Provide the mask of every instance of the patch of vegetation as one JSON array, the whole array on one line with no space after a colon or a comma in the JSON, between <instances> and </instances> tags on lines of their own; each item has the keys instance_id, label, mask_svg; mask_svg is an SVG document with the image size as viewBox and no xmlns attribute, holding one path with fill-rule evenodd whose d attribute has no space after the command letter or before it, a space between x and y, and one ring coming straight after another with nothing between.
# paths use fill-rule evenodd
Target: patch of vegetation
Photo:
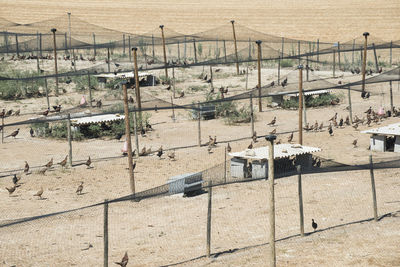
<instances>
[{"instance_id":1,"label":"patch of vegetation","mask_svg":"<svg viewBox=\"0 0 400 267\"><path fill-rule=\"evenodd\" d=\"M321 94L323 95L313 96L308 96L305 98L306 102L306 107L314 107L327 106L331 105L332 100L338 101L337 100L341 101L343 99L343 95L329 94ZM286 100L282 103L281 107L285 109L297 109L298 107L298 98L292 98L288 100Z\"/></svg>"},{"instance_id":2,"label":"patch of vegetation","mask_svg":"<svg viewBox=\"0 0 400 267\"><path fill-rule=\"evenodd\" d=\"M293 67L295 65L294 60L290 59L283 59L281 62L281 66L282 68L289 67Z\"/></svg>"},{"instance_id":3,"label":"patch of vegetation","mask_svg":"<svg viewBox=\"0 0 400 267\"><path fill-rule=\"evenodd\" d=\"M83 75L81 76L72 76L71 79L75 84L75 90L79 92L83 91L88 90L88 83L89 79L87 75ZM95 76L90 76L90 83L93 88L98 88L98 82Z\"/></svg>"},{"instance_id":4,"label":"patch of vegetation","mask_svg":"<svg viewBox=\"0 0 400 267\"><path fill-rule=\"evenodd\" d=\"M203 90L208 88L208 86L206 85L193 85L195 86L190 86L189 89L193 92L203 91Z\"/></svg>"}]
</instances>

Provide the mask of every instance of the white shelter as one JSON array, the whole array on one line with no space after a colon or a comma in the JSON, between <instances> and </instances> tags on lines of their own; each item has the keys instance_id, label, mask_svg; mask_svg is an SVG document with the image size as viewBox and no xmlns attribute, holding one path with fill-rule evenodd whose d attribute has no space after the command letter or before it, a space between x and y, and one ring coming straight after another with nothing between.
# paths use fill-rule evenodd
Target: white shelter
<instances>
[{"instance_id":1,"label":"white shelter","mask_svg":"<svg viewBox=\"0 0 400 267\"><path fill-rule=\"evenodd\" d=\"M360 132L363 133L370 134L370 149L373 151L385 152L386 151L392 151L400 153L400 123L396 123L381 127L367 130Z\"/></svg>"}]
</instances>

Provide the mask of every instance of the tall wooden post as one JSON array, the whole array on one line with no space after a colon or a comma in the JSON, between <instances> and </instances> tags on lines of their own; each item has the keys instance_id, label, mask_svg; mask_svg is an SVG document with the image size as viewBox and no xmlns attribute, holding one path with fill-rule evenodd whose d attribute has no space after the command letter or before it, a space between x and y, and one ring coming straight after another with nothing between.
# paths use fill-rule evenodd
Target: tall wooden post
<instances>
[{"instance_id":1,"label":"tall wooden post","mask_svg":"<svg viewBox=\"0 0 400 267\"><path fill-rule=\"evenodd\" d=\"M173 97L171 95L171 101L172 115L171 117L174 123L176 121L175 118L174 105L173 101Z\"/></svg>"},{"instance_id":2,"label":"tall wooden post","mask_svg":"<svg viewBox=\"0 0 400 267\"><path fill-rule=\"evenodd\" d=\"M197 105L198 111L197 113L198 117L198 146L201 147L201 128L200 123L201 119L200 104Z\"/></svg>"},{"instance_id":3,"label":"tall wooden post","mask_svg":"<svg viewBox=\"0 0 400 267\"><path fill-rule=\"evenodd\" d=\"M298 63L300 66L301 62L301 58L300 55L301 53L300 44L301 46L300 41L298 41Z\"/></svg>"},{"instance_id":4,"label":"tall wooden post","mask_svg":"<svg viewBox=\"0 0 400 267\"><path fill-rule=\"evenodd\" d=\"M212 91L214 87L213 84L213 75L212 66L211 65L209 66L210 70L210 81L211 79L210 85Z\"/></svg>"},{"instance_id":5,"label":"tall wooden post","mask_svg":"<svg viewBox=\"0 0 400 267\"><path fill-rule=\"evenodd\" d=\"M64 33L64 44L65 54L68 54L68 44L67 37L67 33Z\"/></svg>"},{"instance_id":6,"label":"tall wooden post","mask_svg":"<svg viewBox=\"0 0 400 267\"><path fill-rule=\"evenodd\" d=\"M338 67L340 71L341 69L341 63L340 48L340 42L337 42L338 46L337 45L338 55Z\"/></svg>"},{"instance_id":7,"label":"tall wooden post","mask_svg":"<svg viewBox=\"0 0 400 267\"><path fill-rule=\"evenodd\" d=\"M335 77L336 63L336 53L337 52L333 51L333 77Z\"/></svg>"},{"instance_id":8,"label":"tall wooden post","mask_svg":"<svg viewBox=\"0 0 400 267\"><path fill-rule=\"evenodd\" d=\"M371 180L372 194L373 202L374 220L376 221L378 220L377 209L377 202L376 195L375 182L374 177L373 164L372 155L369 155L370 167L370 174Z\"/></svg>"},{"instance_id":9,"label":"tall wooden post","mask_svg":"<svg viewBox=\"0 0 400 267\"><path fill-rule=\"evenodd\" d=\"M71 124L71 117L69 112L67 115L67 136L68 140L69 152L68 162L70 167L72 167L72 141Z\"/></svg>"},{"instance_id":10,"label":"tall wooden post","mask_svg":"<svg viewBox=\"0 0 400 267\"><path fill-rule=\"evenodd\" d=\"M95 59L97 53L96 48L96 42L95 33L93 33L93 55Z\"/></svg>"},{"instance_id":11,"label":"tall wooden post","mask_svg":"<svg viewBox=\"0 0 400 267\"><path fill-rule=\"evenodd\" d=\"M390 67L392 67L392 51L393 43L391 40L390 45Z\"/></svg>"},{"instance_id":12,"label":"tall wooden post","mask_svg":"<svg viewBox=\"0 0 400 267\"><path fill-rule=\"evenodd\" d=\"M180 43L178 40L177 45L178 58L178 62L180 62Z\"/></svg>"},{"instance_id":13,"label":"tall wooden post","mask_svg":"<svg viewBox=\"0 0 400 267\"><path fill-rule=\"evenodd\" d=\"M139 147L138 135L137 126L137 121L136 108L134 104L133 107L133 115L134 131L135 140L136 152L137 152L136 155L137 159L139 156L139 150L140 152Z\"/></svg>"},{"instance_id":14,"label":"tall wooden post","mask_svg":"<svg viewBox=\"0 0 400 267\"><path fill-rule=\"evenodd\" d=\"M211 235L211 222L212 204L212 182L211 180L208 184L209 188L208 189L208 202L207 221L207 247L206 251L207 257L210 257L210 253Z\"/></svg>"},{"instance_id":15,"label":"tall wooden post","mask_svg":"<svg viewBox=\"0 0 400 267\"><path fill-rule=\"evenodd\" d=\"M142 123L141 104L141 100L139 82L139 78L137 60L137 47L133 47L135 48L132 48L134 60L134 64L135 82L135 87L136 101L138 106L139 114L139 118L141 123Z\"/></svg>"},{"instance_id":16,"label":"tall wooden post","mask_svg":"<svg viewBox=\"0 0 400 267\"><path fill-rule=\"evenodd\" d=\"M4 40L6 52L7 57L9 53L8 40L8 34L6 30L4 33Z\"/></svg>"},{"instance_id":17,"label":"tall wooden post","mask_svg":"<svg viewBox=\"0 0 400 267\"><path fill-rule=\"evenodd\" d=\"M237 43L235 29L234 22L236 21L232 20L231 21L233 31L234 45L235 51L236 65L237 75L239 75L239 62L238 58Z\"/></svg>"},{"instance_id":18,"label":"tall wooden post","mask_svg":"<svg viewBox=\"0 0 400 267\"><path fill-rule=\"evenodd\" d=\"M365 80L366 68L367 50L367 39L369 34L368 32L364 32L363 35L365 37L364 44L364 50L362 60L362 92L366 91L365 90Z\"/></svg>"},{"instance_id":19,"label":"tall wooden post","mask_svg":"<svg viewBox=\"0 0 400 267\"><path fill-rule=\"evenodd\" d=\"M152 33L152 56L154 60L155 58L155 47L154 40L154 36Z\"/></svg>"},{"instance_id":20,"label":"tall wooden post","mask_svg":"<svg viewBox=\"0 0 400 267\"><path fill-rule=\"evenodd\" d=\"M297 165L298 181L298 195L299 205L300 231L301 236L304 237L304 218L303 207L302 188L301 168L301 165Z\"/></svg>"},{"instance_id":21,"label":"tall wooden post","mask_svg":"<svg viewBox=\"0 0 400 267\"><path fill-rule=\"evenodd\" d=\"M187 45L186 36L184 36L184 54L183 57L185 61L186 59Z\"/></svg>"},{"instance_id":22,"label":"tall wooden post","mask_svg":"<svg viewBox=\"0 0 400 267\"><path fill-rule=\"evenodd\" d=\"M40 47L40 57L42 57L42 32L41 34L40 32L39 37L40 43L39 41Z\"/></svg>"},{"instance_id":23,"label":"tall wooden post","mask_svg":"<svg viewBox=\"0 0 400 267\"><path fill-rule=\"evenodd\" d=\"M224 156L224 183L226 183L227 177L227 149L225 146L224 154L225 158Z\"/></svg>"},{"instance_id":24,"label":"tall wooden post","mask_svg":"<svg viewBox=\"0 0 400 267\"><path fill-rule=\"evenodd\" d=\"M352 109L351 94L351 90L349 86L348 88L348 95L349 109L349 113L350 123L353 124Z\"/></svg>"},{"instance_id":25,"label":"tall wooden post","mask_svg":"<svg viewBox=\"0 0 400 267\"><path fill-rule=\"evenodd\" d=\"M194 55L195 59L194 57L195 60L196 65L197 63L197 54L196 43L195 39L193 39L193 43Z\"/></svg>"},{"instance_id":26,"label":"tall wooden post","mask_svg":"<svg viewBox=\"0 0 400 267\"><path fill-rule=\"evenodd\" d=\"M89 97L90 107L92 107L92 90L91 85L90 74L88 70L88 81L89 93Z\"/></svg>"},{"instance_id":27,"label":"tall wooden post","mask_svg":"<svg viewBox=\"0 0 400 267\"><path fill-rule=\"evenodd\" d=\"M110 47L107 47L107 62L108 66L107 64L108 68L108 72L110 72Z\"/></svg>"},{"instance_id":28,"label":"tall wooden post","mask_svg":"<svg viewBox=\"0 0 400 267\"><path fill-rule=\"evenodd\" d=\"M317 39L317 62L319 62L319 39Z\"/></svg>"},{"instance_id":29,"label":"tall wooden post","mask_svg":"<svg viewBox=\"0 0 400 267\"><path fill-rule=\"evenodd\" d=\"M278 57L278 86L280 83L280 73L281 61L281 57Z\"/></svg>"},{"instance_id":30,"label":"tall wooden post","mask_svg":"<svg viewBox=\"0 0 400 267\"><path fill-rule=\"evenodd\" d=\"M226 42L227 41L223 40L223 44L224 54L224 60L226 64L227 62L227 57L226 46Z\"/></svg>"},{"instance_id":31,"label":"tall wooden post","mask_svg":"<svg viewBox=\"0 0 400 267\"><path fill-rule=\"evenodd\" d=\"M281 56L283 59L284 55L284 37L282 37L282 41L281 44L282 42L281 47Z\"/></svg>"},{"instance_id":32,"label":"tall wooden post","mask_svg":"<svg viewBox=\"0 0 400 267\"><path fill-rule=\"evenodd\" d=\"M129 34L128 37L128 47L129 61L132 62L131 47L131 38ZM146 64L147 66L147 62L146 60Z\"/></svg>"},{"instance_id":33,"label":"tall wooden post","mask_svg":"<svg viewBox=\"0 0 400 267\"><path fill-rule=\"evenodd\" d=\"M262 107L261 90L261 42L263 41L259 40L257 41L256 42L258 50L258 86L259 104L259 112L262 112Z\"/></svg>"},{"instance_id":34,"label":"tall wooden post","mask_svg":"<svg viewBox=\"0 0 400 267\"><path fill-rule=\"evenodd\" d=\"M125 57L125 54L126 50L125 52L126 44L125 39L125 35L124 33L122 37L123 39L122 38L123 44L123 54Z\"/></svg>"},{"instance_id":35,"label":"tall wooden post","mask_svg":"<svg viewBox=\"0 0 400 267\"><path fill-rule=\"evenodd\" d=\"M56 41L56 30L57 29L53 28L51 30L53 34L53 44L54 54L55 70L56 78L55 76L56 86L56 96L58 96L58 75L57 58Z\"/></svg>"},{"instance_id":36,"label":"tall wooden post","mask_svg":"<svg viewBox=\"0 0 400 267\"><path fill-rule=\"evenodd\" d=\"M125 125L125 135L127 140L128 158L129 175L130 179L130 186L132 194L135 194L135 183L133 170L132 147L131 141L130 124L129 116L128 97L127 90L126 81L123 81L122 83L124 99L124 105ZM136 152L139 153L139 151Z\"/></svg>"},{"instance_id":37,"label":"tall wooden post","mask_svg":"<svg viewBox=\"0 0 400 267\"><path fill-rule=\"evenodd\" d=\"M266 138L267 141L269 141L268 166L268 176L270 193L269 196L269 217L270 231L269 235L270 253L270 267L276 267L276 262L275 239L275 208L274 185L274 141L277 137L274 135L268 135Z\"/></svg>"},{"instance_id":38,"label":"tall wooden post","mask_svg":"<svg viewBox=\"0 0 400 267\"><path fill-rule=\"evenodd\" d=\"M165 44L164 29L163 31L164 25L160 25L159 28L160 26L162 38L163 50L164 61L165 71L165 75L167 82L168 80L168 73L167 64L166 49Z\"/></svg>"},{"instance_id":39,"label":"tall wooden post","mask_svg":"<svg viewBox=\"0 0 400 267\"><path fill-rule=\"evenodd\" d=\"M71 12L67 12L68 18L68 32L69 40L69 44L68 46L69 50L71 50L72 41L71 24L71 20L70 15L71 17ZM72 51L68 51L70 52Z\"/></svg>"},{"instance_id":40,"label":"tall wooden post","mask_svg":"<svg viewBox=\"0 0 400 267\"><path fill-rule=\"evenodd\" d=\"M374 55L376 69L376 73L380 72L379 71L379 65L378 61L377 56L375 45L376 44L372 43Z\"/></svg>"},{"instance_id":41,"label":"tall wooden post","mask_svg":"<svg viewBox=\"0 0 400 267\"><path fill-rule=\"evenodd\" d=\"M104 267L108 267L108 199L105 199L104 202L104 214L103 233L103 237L104 255Z\"/></svg>"},{"instance_id":42,"label":"tall wooden post","mask_svg":"<svg viewBox=\"0 0 400 267\"><path fill-rule=\"evenodd\" d=\"M353 39L352 52L352 65L354 65L354 60L355 46L355 39Z\"/></svg>"},{"instance_id":43,"label":"tall wooden post","mask_svg":"<svg viewBox=\"0 0 400 267\"><path fill-rule=\"evenodd\" d=\"M298 96L299 102L299 111L298 116L299 140L299 144L302 145L303 143L303 129L302 125L303 125L302 121L303 97L303 91L302 87L303 83L303 76L302 72L303 70L303 66L301 65L298 66L299 72L299 98Z\"/></svg>"},{"instance_id":44,"label":"tall wooden post","mask_svg":"<svg viewBox=\"0 0 400 267\"><path fill-rule=\"evenodd\" d=\"M173 93L173 97L175 100L175 94L176 90L175 83L175 75L174 66L172 69L172 75L173 75L172 79Z\"/></svg>"},{"instance_id":45,"label":"tall wooden post","mask_svg":"<svg viewBox=\"0 0 400 267\"><path fill-rule=\"evenodd\" d=\"M250 112L251 124L251 135L253 138L254 134L254 118L253 103L252 93L250 93L250 110L251 114Z\"/></svg>"},{"instance_id":46,"label":"tall wooden post","mask_svg":"<svg viewBox=\"0 0 400 267\"><path fill-rule=\"evenodd\" d=\"M19 44L18 39L18 35L16 32L15 36L16 44L16 52L18 58L19 56Z\"/></svg>"},{"instance_id":47,"label":"tall wooden post","mask_svg":"<svg viewBox=\"0 0 400 267\"><path fill-rule=\"evenodd\" d=\"M306 59L306 80L308 83L309 79L309 68L310 70L309 62L309 58L307 54Z\"/></svg>"},{"instance_id":48,"label":"tall wooden post","mask_svg":"<svg viewBox=\"0 0 400 267\"><path fill-rule=\"evenodd\" d=\"M393 96L392 85L392 81L389 82L390 88L390 102L391 112L392 114L394 109L393 104Z\"/></svg>"},{"instance_id":49,"label":"tall wooden post","mask_svg":"<svg viewBox=\"0 0 400 267\"><path fill-rule=\"evenodd\" d=\"M48 109L50 109L49 96L49 92L48 87L47 78L44 78L45 85L45 89L46 99Z\"/></svg>"}]
</instances>

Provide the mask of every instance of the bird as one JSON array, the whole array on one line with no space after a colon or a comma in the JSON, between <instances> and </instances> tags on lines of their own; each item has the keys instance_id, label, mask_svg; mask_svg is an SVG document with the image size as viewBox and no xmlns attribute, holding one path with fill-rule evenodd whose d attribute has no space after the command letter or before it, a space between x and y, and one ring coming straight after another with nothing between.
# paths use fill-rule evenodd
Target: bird
<instances>
[{"instance_id":1,"label":"bird","mask_svg":"<svg viewBox=\"0 0 400 267\"><path fill-rule=\"evenodd\" d=\"M33 137L34 137L34 131L31 127L30 129L30 136Z\"/></svg>"},{"instance_id":2,"label":"bird","mask_svg":"<svg viewBox=\"0 0 400 267\"><path fill-rule=\"evenodd\" d=\"M130 96L128 100L128 102L133 103L134 103L134 100L132 96Z\"/></svg>"},{"instance_id":3,"label":"bird","mask_svg":"<svg viewBox=\"0 0 400 267\"><path fill-rule=\"evenodd\" d=\"M163 150L162 146L158 149L157 154L157 155L160 159L163 154Z\"/></svg>"},{"instance_id":4,"label":"bird","mask_svg":"<svg viewBox=\"0 0 400 267\"><path fill-rule=\"evenodd\" d=\"M132 164L132 171L134 171L136 167L136 162L135 160Z\"/></svg>"},{"instance_id":5,"label":"bird","mask_svg":"<svg viewBox=\"0 0 400 267\"><path fill-rule=\"evenodd\" d=\"M87 162L86 160L85 164L87 167L89 169L92 162L90 157L89 155Z\"/></svg>"},{"instance_id":6,"label":"bird","mask_svg":"<svg viewBox=\"0 0 400 267\"><path fill-rule=\"evenodd\" d=\"M288 142L291 143L293 139L294 133L292 132L290 136L288 138Z\"/></svg>"},{"instance_id":7,"label":"bird","mask_svg":"<svg viewBox=\"0 0 400 267\"><path fill-rule=\"evenodd\" d=\"M231 148L230 144L228 142L227 147L227 152L230 153L232 149Z\"/></svg>"},{"instance_id":8,"label":"bird","mask_svg":"<svg viewBox=\"0 0 400 267\"><path fill-rule=\"evenodd\" d=\"M10 187L12 188L5 187L5 189L9 192L9 196L10 195L15 192L16 188L15 184L14 186Z\"/></svg>"},{"instance_id":9,"label":"bird","mask_svg":"<svg viewBox=\"0 0 400 267\"><path fill-rule=\"evenodd\" d=\"M14 138L18 135L19 131L19 128L13 132L9 135L4 138L10 137L13 137Z\"/></svg>"},{"instance_id":10,"label":"bird","mask_svg":"<svg viewBox=\"0 0 400 267\"><path fill-rule=\"evenodd\" d=\"M55 112L61 112L61 105L60 104L55 108Z\"/></svg>"},{"instance_id":11,"label":"bird","mask_svg":"<svg viewBox=\"0 0 400 267\"><path fill-rule=\"evenodd\" d=\"M175 160L175 151L173 151L169 153L168 153L167 157L168 156L170 160Z\"/></svg>"},{"instance_id":12,"label":"bird","mask_svg":"<svg viewBox=\"0 0 400 267\"><path fill-rule=\"evenodd\" d=\"M357 146L357 139L355 139L352 144L353 144L354 148Z\"/></svg>"},{"instance_id":13,"label":"bird","mask_svg":"<svg viewBox=\"0 0 400 267\"><path fill-rule=\"evenodd\" d=\"M115 137L115 139L120 140L122 138L123 134L122 133L118 133Z\"/></svg>"},{"instance_id":14,"label":"bird","mask_svg":"<svg viewBox=\"0 0 400 267\"><path fill-rule=\"evenodd\" d=\"M146 147L143 147L140 153L139 152L139 156L145 156L146 154Z\"/></svg>"},{"instance_id":15,"label":"bird","mask_svg":"<svg viewBox=\"0 0 400 267\"><path fill-rule=\"evenodd\" d=\"M14 174L12 180L14 185L17 186L18 182L20 179L21 178L18 178L16 174Z\"/></svg>"},{"instance_id":16,"label":"bird","mask_svg":"<svg viewBox=\"0 0 400 267\"><path fill-rule=\"evenodd\" d=\"M96 107L99 108L103 107L102 106L102 101L100 100L99 99L96 103Z\"/></svg>"},{"instance_id":17,"label":"bird","mask_svg":"<svg viewBox=\"0 0 400 267\"><path fill-rule=\"evenodd\" d=\"M42 115L47 116L50 110L48 108L47 110L39 114Z\"/></svg>"},{"instance_id":18,"label":"bird","mask_svg":"<svg viewBox=\"0 0 400 267\"><path fill-rule=\"evenodd\" d=\"M342 127L343 125L343 118L341 118L339 122L339 127Z\"/></svg>"},{"instance_id":19,"label":"bird","mask_svg":"<svg viewBox=\"0 0 400 267\"><path fill-rule=\"evenodd\" d=\"M12 115L13 111L11 108L10 111L9 109L5 115L7 117Z\"/></svg>"},{"instance_id":20,"label":"bird","mask_svg":"<svg viewBox=\"0 0 400 267\"><path fill-rule=\"evenodd\" d=\"M63 167L65 167L67 163L67 161L68 155L66 155L64 159L65 160L60 161L62 162L57 163Z\"/></svg>"},{"instance_id":21,"label":"bird","mask_svg":"<svg viewBox=\"0 0 400 267\"><path fill-rule=\"evenodd\" d=\"M207 149L208 153L211 154L212 152L212 147L210 144Z\"/></svg>"},{"instance_id":22,"label":"bird","mask_svg":"<svg viewBox=\"0 0 400 267\"><path fill-rule=\"evenodd\" d=\"M365 114L371 114L372 112L372 107L370 106L368 110L363 113L367 113Z\"/></svg>"},{"instance_id":23,"label":"bird","mask_svg":"<svg viewBox=\"0 0 400 267\"><path fill-rule=\"evenodd\" d=\"M39 174L44 175L45 175L45 173L48 169L49 168L46 167L42 168L40 171L39 169Z\"/></svg>"},{"instance_id":24,"label":"bird","mask_svg":"<svg viewBox=\"0 0 400 267\"><path fill-rule=\"evenodd\" d=\"M179 98L183 98L184 96L184 92L183 90L180 94Z\"/></svg>"},{"instance_id":25,"label":"bird","mask_svg":"<svg viewBox=\"0 0 400 267\"><path fill-rule=\"evenodd\" d=\"M276 134L276 128L273 128L275 129L271 131L270 134L272 135Z\"/></svg>"},{"instance_id":26,"label":"bird","mask_svg":"<svg viewBox=\"0 0 400 267\"><path fill-rule=\"evenodd\" d=\"M256 130L253 134L252 139L255 144L257 141L257 135Z\"/></svg>"},{"instance_id":27,"label":"bird","mask_svg":"<svg viewBox=\"0 0 400 267\"><path fill-rule=\"evenodd\" d=\"M319 130L322 131L323 127L323 123L322 121L319 127Z\"/></svg>"},{"instance_id":28,"label":"bird","mask_svg":"<svg viewBox=\"0 0 400 267\"><path fill-rule=\"evenodd\" d=\"M273 80L270 85L272 88L275 84L275 82Z\"/></svg>"},{"instance_id":29,"label":"bird","mask_svg":"<svg viewBox=\"0 0 400 267\"><path fill-rule=\"evenodd\" d=\"M144 129L142 127L141 132L141 136L144 137L145 137L145 133L146 133Z\"/></svg>"},{"instance_id":30,"label":"bird","mask_svg":"<svg viewBox=\"0 0 400 267\"><path fill-rule=\"evenodd\" d=\"M335 115L330 119L328 120L331 121L335 121L337 118L337 113L335 113Z\"/></svg>"},{"instance_id":31,"label":"bird","mask_svg":"<svg viewBox=\"0 0 400 267\"><path fill-rule=\"evenodd\" d=\"M358 123L357 123L352 126L356 131L358 127Z\"/></svg>"},{"instance_id":32,"label":"bird","mask_svg":"<svg viewBox=\"0 0 400 267\"><path fill-rule=\"evenodd\" d=\"M14 116L19 116L20 114L20 110L19 108L16 112L15 110Z\"/></svg>"},{"instance_id":33,"label":"bird","mask_svg":"<svg viewBox=\"0 0 400 267\"><path fill-rule=\"evenodd\" d=\"M287 85L287 78L285 78L284 81L283 80L281 84L283 88L284 87Z\"/></svg>"},{"instance_id":34,"label":"bird","mask_svg":"<svg viewBox=\"0 0 400 267\"><path fill-rule=\"evenodd\" d=\"M272 126L275 125L276 121L276 117L275 116L271 122L266 125L268 125Z\"/></svg>"},{"instance_id":35,"label":"bird","mask_svg":"<svg viewBox=\"0 0 400 267\"><path fill-rule=\"evenodd\" d=\"M127 265L129 260L127 252L125 252L125 254L122 259L121 262L115 262L115 264L120 265L122 267L126 267Z\"/></svg>"},{"instance_id":36,"label":"bird","mask_svg":"<svg viewBox=\"0 0 400 267\"><path fill-rule=\"evenodd\" d=\"M0 112L0 118L3 118L4 117L6 112L5 113L5 109L2 109L2 112Z\"/></svg>"},{"instance_id":37,"label":"bird","mask_svg":"<svg viewBox=\"0 0 400 267\"><path fill-rule=\"evenodd\" d=\"M80 195L82 194L83 187L83 183L85 182L81 182L81 183L78 187L76 191L77 194Z\"/></svg>"},{"instance_id":38,"label":"bird","mask_svg":"<svg viewBox=\"0 0 400 267\"><path fill-rule=\"evenodd\" d=\"M37 196L41 199L42 199L42 195L44 191L42 186L41 189L35 194L32 196Z\"/></svg>"},{"instance_id":39,"label":"bird","mask_svg":"<svg viewBox=\"0 0 400 267\"><path fill-rule=\"evenodd\" d=\"M328 131L331 137L333 135L333 131L331 123L328 128Z\"/></svg>"},{"instance_id":40,"label":"bird","mask_svg":"<svg viewBox=\"0 0 400 267\"><path fill-rule=\"evenodd\" d=\"M315 231L316 230L318 226L316 222L315 223L314 219L312 219L312 227L314 230Z\"/></svg>"},{"instance_id":41,"label":"bird","mask_svg":"<svg viewBox=\"0 0 400 267\"><path fill-rule=\"evenodd\" d=\"M25 161L24 173L28 173L30 167L27 161Z\"/></svg>"},{"instance_id":42,"label":"bird","mask_svg":"<svg viewBox=\"0 0 400 267\"><path fill-rule=\"evenodd\" d=\"M253 143L249 143L251 144L248 146L248 149L253 149Z\"/></svg>"},{"instance_id":43,"label":"bird","mask_svg":"<svg viewBox=\"0 0 400 267\"><path fill-rule=\"evenodd\" d=\"M45 167L50 168L52 167L53 163L53 158L51 158L51 159L45 166Z\"/></svg>"},{"instance_id":44,"label":"bird","mask_svg":"<svg viewBox=\"0 0 400 267\"><path fill-rule=\"evenodd\" d=\"M115 62L114 61L114 65L117 67L121 66L119 65L121 64L119 64Z\"/></svg>"}]
</instances>

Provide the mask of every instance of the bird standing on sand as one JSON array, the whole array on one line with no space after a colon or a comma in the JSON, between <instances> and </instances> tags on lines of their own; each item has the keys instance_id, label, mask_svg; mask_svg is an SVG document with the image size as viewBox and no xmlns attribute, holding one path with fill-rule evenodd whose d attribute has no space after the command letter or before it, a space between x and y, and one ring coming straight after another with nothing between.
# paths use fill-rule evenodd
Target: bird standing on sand
<instances>
[{"instance_id":1,"label":"bird standing on sand","mask_svg":"<svg viewBox=\"0 0 400 267\"><path fill-rule=\"evenodd\" d=\"M53 163L53 158L51 158L51 159L45 166L45 167L50 168L52 167Z\"/></svg>"},{"instance_id":2,"label":"bird standing on sand","mask_svg":"<svg viewBox=\"0 0 400 267\"><path fill-rule=\"evenodd\" d=\"M40 171L39 169L39 174L44 175L45 175L45 173L48 169L49 168L46 167L42 168Z\"/></svg>"},{"instance_id":3,"label":"bird standing on sand","mask_svg":"<svg viewBox=\"0 0 400 267\"><path fill-rule=\"evenodd\" d=\"M67 156L63 159L65 160L63 160L57 164L61 165L64 169L65 165L66 167L68 155L65 155Z\"/></svg>"},{"instance_id":4,"label":"bird standing on sand","mask_svg":"<svg viewBox=\"0 0 400 267\"><path fill-rule=\"evenodd\" d=\"M253 143L251 143L248 147L248 149L253 149Z\"/></svg>"},{"instance_id":5,"label":"bird standing on sand","mask_svg":"<svg viewBox=\"0 0 400 267\"><path fill-rule=\"evenodd\" d=\"M163 150L162 146L158 149L157 154L157 155L161 160L161 156L163 155Z\"/></svg>"},{"instance_id":6,"label":"bird standing on sand","mask_svg":"<svg viewBox=\"0 0 400 267\"><path fill-rule=\"evenodd\" d=\"M257 134L255 130L252 137L253 142L256 143L257 141Z\"/></svg>"},{"instance_id":7,"label":"bird standing on sand","mask_svg":"<svg viewBox=\"0 0 400 267\"><path fill-rule=\"evenodd\" d=\"M293 139L294 135L293 131L290 136L288 138L288 142L291 143Z\"/></svg>"},{"instance_id":8,"label":"bird standing on sand","mask_svg":"<svg viewBox=\"0 0 400 267\"><path fill-rule=\"evenodd\" d=\"M34 137L34 131L31 127L30 129L30 136L33 137Z\"/></svg>"},{"instance_id":9,"label":"bird standing on sand","mask_svg":"<svg viewBox=\"0 0 400 267\"><path fill-rule=\"evenodd\" d=\"M276 117L275 116L271 122L266 125L268 125L272 126L275 125L276 121Z\"/></svg>"},{"instance_id":10,"label":"bird standing on sand","mask_svg":"<svg viewBox=\"0 0 400 267\"><path fill-rule=\"evenodd\" d=\"M9 135L4 138L10 137L13 137L14 138L18 135L19 131L19 128L13 132Z\"/></svg>"},{"instance_id":11,"label":"bird standing on sand","mask_svg":"<svg viewBox=\"0 0 400 267\"><path fill-rule=\"evenodd\" d=\"M90 157L89 155L87 162L86 160L85 164L87 167L89 169L92 162Z\"/></svg>"},{"instance_id":12,"label":"bird standing on sand","mask_svg":"<svg viewBox=\"0 0 400 267\"><path fill-rule=\"evenodd\" d=\"M14 185L13 187L9 188L5 187L7 188L5 188L9 193L10 196L13 192L14 194L15 189L16 191L16 186Z\"/></svg>"},{"instance_id":13,"label":"bird standing on sand","mask_svg":"<svg viewBox=\"0 0 400 267\"><path fill-rule=\"evenodd\" d=\"M231 148L229 142L227 145L227 152L230 153L232 149Z\"/></svg>"},{"instance_id":14,"label":"bird standing on sand","mask_svg":"<svg viewBox=\"0 0 400 267\"><path fill-rule=\"evenodd\" d=\"M357 147L357 139L355 139L352 144L353 144L354 148Z\"/></svg>"},{"instance_id":15,"label":"bird standing on sand","mask_svg":"<svg viewBox=\"0 0 400 267\"><path fill-rule=\"evenodd\" d=\"M44 191L42 186L41 189L35 194L32 196L37 196L41 199L42 199L42 195Z\"/></svg>"},{"instance_id":16,"label":"bird standing on sand","mask_svg":"<svg viewBox=\"0 0 400 267\"><path fill-rule=\"evenodd\" d=\"M125 252L125 254L122 259L121 262L115 262L115 264L120 265L122 267L126 267L127 265L129 260L127 252Z\"/></svg>"},{"instance_id":17,"label":"bird standing on sand","mask_svg":"<svg viewBox=\"0 0 400 267\"><path fill-rule=\"evenodd\" d=\"M331 137L333 135L333 131L331 123L328 128L328 131Z\"/></svg>"},{"instance_id":18,"label":"bird standing on sand","mask_svg":"<svg viewBox=\"0 0 400 267\"><path fill-rule=\"evenodd\" d=\"M80 195L82 194L83 187L83 183L85 182L81 182L81 183L78 187L76 191L77 194Z\"/></svg>"},{"instance_id":19,"label":"bird standing on sand","mask_svg":"<svg viewBox=\"0 0 400 267\"><path fill-rule=\"evenodd\" d=\"M168 155L166 155L170 158L169 159L174 161L175 159L175 151L171 151L173 152L168 153Z\"/></svg>"},{"instance_id":20,"label":"bird standing on sand","mask_svg":"<svg viewBox=\"0 0 400 267\"><path fill-rule=\"evenodd\" d=\"M316 230L318 226L316 222L315 223L314 219L312 219L312 227L314 230L315 231Z\"/></svg>"},{"instance_id":21,"label":"bird standing on sand","mask_svg":"<svg viewBox=\"0 0 400 267\"><path fill-rule=\"evenodd\" d=\"M24 172L24 173L28 173L30 167L28 163L26 162L28 161L25 161Z\"/></svg>"}]
</instances>

